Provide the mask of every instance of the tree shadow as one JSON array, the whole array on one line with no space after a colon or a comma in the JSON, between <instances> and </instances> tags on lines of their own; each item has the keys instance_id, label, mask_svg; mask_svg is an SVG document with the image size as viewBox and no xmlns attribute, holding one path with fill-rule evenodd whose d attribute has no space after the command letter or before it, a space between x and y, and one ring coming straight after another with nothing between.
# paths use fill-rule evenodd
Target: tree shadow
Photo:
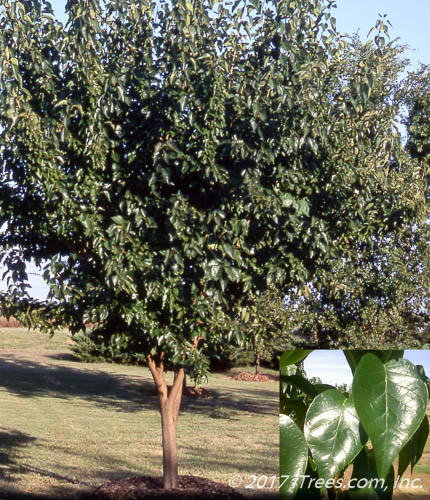
<instances>
[{"instance_id":1,"label":"tree shadow","mask_svg":"<svg viewBox=\"0 0 430 500\"><path fill-rule=\"evenodd\" d=\"M46 364L18 357L9 354L0 359L0 387L15 395L28 398L46 396L68 399L78 397L95 405L123 412L135 412L147 409L158 411L159 407L152 379L144 376L140 377L108 373L102 370L82 367L77 368L61 365ZM219 419L232 419L239 418L241 413L245 412L262 415L278 415L278 392L273 390L232 388L222 389L210 389L211 398L183 398L181 412L192 412Z\"/></svg>"},{"instance_id":2,"label":"tree shadow","mask_svg":"<svg viewBox=\"0 0 430 500\"><path fill-rule=\"evenodd\" d=\"M71 494L66 496L62 495L63 491L61 490L56 490L56 493L52 493L48 495L40 495L24 492L11 486L9 486L3 490L4 491L0 490L0 494L4 500L57 500L60 498L74 500L78 500L80 495L76 494L75 495Z\"/></svg>"},{"instance_id":3,"label":"tree shadow","mask_svg":"<svg viewBox=\"0 0 430 500\"><path fill-rule=\"evenodd\" d=\"M141 391L145 388L145 393L153 387L153 383L149 379L107 373L101 370L80 368L75 369L65 366L41 363L8 355L8 358L0 358L0 387L4 387L7 391L20 397L39 397L44 396L57 397L61 399L80 398L96 405L111 408L120 411L133 412L145 409L158 409L157 399L144 397Z\"/></svg>"},{"instance_id":4,"label":"tree shadow","mask_svg":"<svg viewBox=\"0 0 430 500\"><path fill-rule=\"evenodd\" d=\"M100 469L96 466L84 477L75 477L82 471L75 470L69 466L58 463L56 473L43 467L36 467L22 461L19 456L20 450L30 443L36 441L36 438L24 433L14 430L0 430L0 499L14 500L23 499L46 500L62 498L67 499L77 499L94 487L94 479L99 483L138 475L131 467L129 461L111 457L109 454L103 455L97 454L97 464L103 464ZM13 484L17 481L16 475L35 474L40 477L56 480L57 484L50 485L51 490L46 493L35 494L22 491ZM53 446L54 449L70 454L71 450L63 446ZM151 457L155 460L160 457L155 456ZM105 468L108 462L110 468ZM91 457L90 453L85 455Z\"/></svg>"},{"instance_id":5,"label":"tree shadow","mask_svg":"<svg viewBox=\"0 0 430 500\"><path fill-rule=\"evenodd\" d=\"M42 497L35 495L25 495L25 493L13 491L14 476L19 474L34 473L38 475L73 484L80 484L80 481L68 476L59 474L37 467L32 466L21 462L20 457L21 450L37 439L34 437L16 430L4 429L0 431L0 479L7 487L0 486L0 498L7 497L7 499L12 498L46 498L46 496Z\"/></svg>"},{"instance_id":6,"label":"tree shadow","mask_svg":"<svg viewBox=\"0 0 430 500\"><path fill-rule=\"evenodd\" d=\"M14 430L0 430L0 479L4 479L4 472L8 469L13 469L16 465L15 457L18 451L31 442L35 441L36 438L24 433Z\"/></svg>"},{"instance_id":7,"label":"tree shadow","mask_svg":"<svg viewBox=\"0 0 430 500\"><path fill-rule=\"evenodd\" d=\"M57 352L59 353L51 354L46 354L45 357L55 360L64 361L80 362L80 359L75 355L71 353Z\"/></svg>"},{"instance_id":8,"label":"tree shadow","mask_svg":"<svg viewBox=\"0 0 430 500\"><path fill-rule=\"evenodd\" d=\"M184 398L182 401L181 411L186 412L200 413L215 418L234 420L235 419L239 420L244 413L249 413L261 415L277 415L279 403L278 391L263 390L259 389L245 390L228 387L224 391L220 390L211 390L212 397L199 399L193 398Z\"/></svg>"}]
</instances>

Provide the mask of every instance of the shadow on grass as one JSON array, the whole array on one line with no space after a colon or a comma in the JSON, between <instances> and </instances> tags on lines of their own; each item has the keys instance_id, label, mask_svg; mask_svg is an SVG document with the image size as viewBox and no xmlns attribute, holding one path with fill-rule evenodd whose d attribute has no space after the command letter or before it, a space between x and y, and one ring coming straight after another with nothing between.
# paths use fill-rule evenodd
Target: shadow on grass
<instances>
[{"instance_id":1,"label":"shadow on grass","mask_svg":"<svg viewBox=\"0 0 430 500\"><path fill-rule=\"evenodd\" d=\"M12 487L7 487L3 492L0 488L0 495L2 495L1 500L17 500L59 500L59 493L55 493L48 495L37 495L23 492ZM65 498L76 499L79 497L70 495L69 497L62 497Z\"/></svg>"},{"instance_id":2,"label":"shadow on grass","mask_svg":"<svg viewBox=\"0 0 430 500\"><path fill-rule=\"evenodd\" d=\"M36 440L36 438L24 433L14 430L0 430L0 481L3 481L8 486L4 487L0 484L0 499L19 498L46 498L27 494L13 490L14 476L23 474L32 473L41 476L73 484L80 484L80 482L74 478L55 473L47 470L22 463L20 459L21 450ZM54 496L51 498L58 498L58 496Z\"/></svg>"},{"instance_id":3,"label":"shadow on grass","mask_svg":"<svg viewBox=\"0 0 430 500\"><path fill-rule=\"evenodd\" d=\"M132 412L150 409L158 412L158 401L152 380L148 379L108 373L101 370L60 366L40 363L25 359L10 356L0 358L0 387L20 397L35 397L48 396L62 399L79 398L94 404L119 411ZM227 419L239 418L239 414L244 412L262 415L276 415L278 411L278 398L277 391L260 389L249 389L228 388L224 391L211 389L212 397L199 399L191 398L183 398L181 411L203 414L212 418Z\"/></svg>"},{"instance_id":4,"label":"shadow on grass","mask_svg":"<svg viewBox=\"0 0 430 500\"><path fill-rule=\"evenodd\" d=\"M16 465L15 457L19 450L31 442L35 441L36 438L21 432L13 430L0 430L0 479L3 479L4 471L15 467Z\"/></svg>"},{"instance_id":5,"label":"shadow on grass","mask_svg":"<svg viewBox=\"0 0 430 500\"><path fill-rule=\"evenodd\" d=\"M78 478L79 471L66 465L58 463L55 472L42 467L36 467L23 462L20 456L20 450L37 439L19 431L0 430L0 500L29 500L74 499L78 499L85 493L93 489L94 478L99 485L107 481L140 475L130 469L130 463L126 460L114 458L107 454L103 455L97 454L97 464L103 464L100 469L96 466L91 473ZM56 484L51 484L49 492L36 494L22 491L13 484L20 480L19 476L27 474L35 475L39 477L55 480ZM55 446L51 449L60 450L69 454L76 455L69 449L62 446ZM152 460L156 461L160 457L153 455ZM91 457L90 453L85 455Z\"/></svg>"},{"instance_id":6,"label":"shadow on grass","mask_svg":"<svg viewBox=\"0 0 430 500\"><path fill-rule=\"evenodd\" d=\"M44 364L11 356L7 358L0 358L0 387L4 387L7 391L21 397L39 397L44 396L57 397L61 399L78 398L99 405L122 411L139 411L145 408L158 409L156 398L143 398L141 390L149 391L154 386L150 380L140 379L134 379L130 377L107 373L99 370L78 369L50 364Z\"/></svg>"}]
</instances>

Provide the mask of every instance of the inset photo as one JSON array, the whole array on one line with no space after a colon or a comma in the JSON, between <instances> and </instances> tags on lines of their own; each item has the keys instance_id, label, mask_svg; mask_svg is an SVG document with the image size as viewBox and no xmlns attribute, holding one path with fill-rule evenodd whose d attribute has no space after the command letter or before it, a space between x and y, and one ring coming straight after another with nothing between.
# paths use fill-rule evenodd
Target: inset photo
<instances>
[{"instance_id":1,"label":"inset photo","mask_svg":"<svg viewBox=\"0 0 430 500\"><path fill-rule=\"evenodd\" d=\"M430 374L430 350L311 350L297 349L283 352L280 361L280 487L281 499L376 500L430 498L430 478L429 401L430 379L426 374Z\"/></svg>"}]
</instances>

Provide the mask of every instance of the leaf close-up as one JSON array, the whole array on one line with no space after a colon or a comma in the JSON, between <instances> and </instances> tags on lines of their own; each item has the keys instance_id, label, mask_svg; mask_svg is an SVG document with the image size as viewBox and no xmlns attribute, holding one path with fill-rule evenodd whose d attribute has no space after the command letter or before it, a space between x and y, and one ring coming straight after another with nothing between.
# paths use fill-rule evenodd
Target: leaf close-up
<instances>
[{"instance_id":1,"label":"leaf close-up","mask_svg":"<svg viewBox=\"0 0 430 500\"><path fill-rule=\"evenodd\" d=\"M373 445L378 476L382 478L386 477L395 458L416 432L425 416L428 402L428 394L426 385L419 376L416 367L406 359L391 360L384 364L380 359L373 354L366 354L360 361L356 369L352 386L352 394L356 410L361 422Z\"/></svg>"},{"instance_id":2,"label":"leaf close-up","mask_svg":"<svg viewBox=\"0 0 430 500\"><path fill-rule=\"evenodd\" d=\"M412 474L414 467L420 459L423 453L429 434L429 426L428 417L425 416L420 426L411 439L402 450L399 455L398 475L401 476L410 464Z\"/></svg>"},{"instance_id":3,"label":"leaf close-up","mask_svg":"<svg viewBox=\"0 0 430 500\"><path fill-rule=\"evenodd\" d=\"M299 488L302 477L305 472L308 461L308 447L302 432L294 421L286 415L280 414L280 480L281 486L280 490L281 498L286 499L292 499Z\"/></svg>"},{"instance_id":4,"label":"leaf close-up","mask_svg":"<svg viewBox=\"0 0 430 500\"><path fill-rule=\"evenodd\" d=\"M307 412L304 431L307 442L317 466L319 476L325 480L332 479L348 465L358 454L367 440L365 433L360 423L351 398L346 398L339 390L333 389L322 392L314 399Z\"/></svg>"}]
</instances>

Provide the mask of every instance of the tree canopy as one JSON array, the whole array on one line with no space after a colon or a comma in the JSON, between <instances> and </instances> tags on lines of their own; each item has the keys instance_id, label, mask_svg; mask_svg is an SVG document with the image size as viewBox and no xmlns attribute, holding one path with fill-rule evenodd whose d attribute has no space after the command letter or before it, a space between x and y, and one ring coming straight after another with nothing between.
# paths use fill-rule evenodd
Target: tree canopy
<instances>
[{"instance_id":1,"label":"tree canopy","mask_svg":"<svg viewBox=\"0 0 430 500\"><path fill-rule=\"evenodd\" d=\"M3 308L31 325L50 330L65 324L75 333L90 324L97 329L122 330L139 342L159 388L160 404L174 405L177 419L180 398L174 390L170 402L163 374L166 366L176 369L178 386L185 368L196 378L208 367L199 345L210 337L227 341L219 326L246 306L248 299L274 286L282 293L308 280L335 257L344 255L355 245L394 230L421 210L424 203L422 165L408 161L395 126L397 111L390 94L399 69L397 44L387 41L385 24L379 20L374 41L361 44L337 33L330 9L334 2L322 0L238 1L229 6L213 0L160 2L115 0L101 6L97 0L68 0L66 7L69 22L64 26L56 20L49 2L0 0L0 213L2 261L11 283L2 297ZM44 268L50 291L47 302L34 301L27 294L26 262L32 259Z\"/></svg>"}]
</instances>

